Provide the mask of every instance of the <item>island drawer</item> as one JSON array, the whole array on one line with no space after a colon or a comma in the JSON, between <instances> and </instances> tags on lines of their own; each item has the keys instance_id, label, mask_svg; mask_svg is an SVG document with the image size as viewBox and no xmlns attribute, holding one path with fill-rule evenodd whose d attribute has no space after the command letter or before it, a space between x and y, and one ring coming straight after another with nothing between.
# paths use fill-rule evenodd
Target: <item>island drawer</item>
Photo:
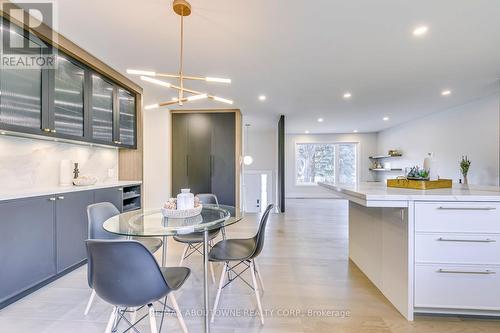
<instances>
[{"instance_id":1,"label":"island drawer","mask_svg":"<svg viewBox=\"0 0 500 333\"><path fill-rule=\"evenodd\" d=\"M427 203L417 202L415 205L415 229L418 233L419 231L434 232L445 232L500 233L500 203L458 202L439 202Z\"/></svg>"},{"instance_id":2,"label":"island drawer","mask_svg":"<svg viewBox=\"0 0 500 333\"><path fill-rule=\"evenodd\" d=\"M500 234L453 234L445 233L427 234L417 233L415 237L415 258L416 262L434 263L449 263L462 264L466 263L473 264L500 264Z\"/></svg>"},{"instance_id":3,"label":"island drawer","mask_svg":"<svg viewBox=\"0 0 500 333\"><path fill-rule=\"evenodd\" d=\"M500 310L500 266L468 265L416 265L415 276L415 307L438 308L470 309L483 310Z\"/></svg>"}]
</instances>

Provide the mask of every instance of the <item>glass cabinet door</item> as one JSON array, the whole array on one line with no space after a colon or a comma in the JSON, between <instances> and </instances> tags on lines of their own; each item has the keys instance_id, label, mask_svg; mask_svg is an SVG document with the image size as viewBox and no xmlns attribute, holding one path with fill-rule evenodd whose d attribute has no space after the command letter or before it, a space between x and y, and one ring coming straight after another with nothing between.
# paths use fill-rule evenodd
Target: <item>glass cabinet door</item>
<instances>
[{"instance_id":1,"label":"glass cabinet door","mask_svg":"<svg viewBox=\"0 0 500 333\"><path fill-rule=\"evenodd\" d=\"M94 74L92 77L92 92L91 101L92 113L91 111L92 119L92 139L108 143L113 143L113 85L104 80L100 77Z\"/></svg>"},{"instance_id":2,"label":"glass cabinet door","mask_svg":"<svg viewBox=\"0 0 500 333\"><path fill-rule=\"evenodd\" d=\"M0 122L3 127L21 127L28 132L39 132L42 127L42 69L10 68L0 66ZM46 47L44 43L33 35L25 36L20 28L14 25L9 26L6 21L1 21L0 26L5 31L10 31L11 44L16 45L22 45L27 37L31 46L30 55L34 54L38 55L42 55L42 47ZM19 54L24 53L21 50Z\"/></svg>"},{"instance_id":3,"label":"glass cabinet door","mask_svg":"<svg viewBox=\"0 0 500 333\"><path fill-rule=\"evenodd\" d=\"M62 134L71 136L80 137L84 137L84 109L83 105L84 99L84 69L70 61L65 57L59 54L55 74L54 109L54 128L58 134Z\"/></svg>"},{"instance_id":4,"label":"glass cabinet door","mask_svg":"<svg viewBox=\"0 0 500 333\"><path fill-rule=\"evenodd\" d=\"M120 144L130 146L135 146L135 128L136 110L135 99L134 95L123 89L119 87L118 91L119 107L119 126Z\"/></svg>"}]
</instances>

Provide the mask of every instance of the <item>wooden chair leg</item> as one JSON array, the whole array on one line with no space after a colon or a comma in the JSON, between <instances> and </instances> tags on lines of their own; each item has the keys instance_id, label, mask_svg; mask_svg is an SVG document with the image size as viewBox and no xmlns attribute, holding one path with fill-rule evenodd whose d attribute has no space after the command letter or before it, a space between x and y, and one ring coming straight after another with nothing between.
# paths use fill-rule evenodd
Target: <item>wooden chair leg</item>
<instances>
[{"instance_id":1,"label":"wooden chair leg","mask_svg":"<svg viewBox=\"0 0 500 333\"><path fill-rule=\"evenodd\" d=\"M117 318L118 308L119 307L113 307L113 309L108 321L105 331L105 333L111 333L113 329Z\"/></svg>"},{"instance_id":2,"label":"wooden chair leg","mask_svg":"<svg viewBox=\"0 0 500 333\"><path fill-rule=\"evenodd\" d=\"M212 323L214 322L215 314L216 314L220 298L222 288L224 284L225 280L226 272L228 263L224 263L224 264L220 278L217 292L214 304L214 307L212 311L211 321Z\"/></svg>"},{"instance_id":3,"label":"wooden chair leg","mask_svg":"<svg viewBox=\"0 0 500 333\"><path fill-rule=\"evenodd\" d=\"M179 266L182 266L184 260L188 249L188 244L185 244L184 247L181 257L179 264Z\"/></svg>"},{"instance_id":4,"label":"wooden chair leg","mask_svg":"<svg viewBox=\"0 0 500 333\"><path fill-rule=\"evenodd\" d=\"M255 271L256 269L256 274L260 283L261 289L263 293L264 291L264 284L262 279L260 267L256 259L254 259Z\"/></svg>"},{"instance_id":5,"label":"wooden chair leg","mask_svg":"<svg viewBox=\"0 0 500 333\"><path fill-rule=\"evenodd\" d=\"M92 292L87 304L86 308L84 312L84 315L87 316L89 312L92 305L94 299L96 295L96 293L93 289Z\"/></svg>"},{"instance_id":6,"label":"wooden chair leg","mask_svg":"<svg viewBox=\"0 0 500 333\"><path fill-rule=\"evenodd\" d=\"M181 312L175 297L173 293L171 292L168 297L170 298L172 305L175 311L181 327L183 332L186 333L188 333L188 330L183 317L182 312Z\"/></svg>"},{"instance_id":7,"label":"wooden chair leg","mask_svg":"<svg viewBox=\"0 0 500 333\"><path fill-rule=\"evenodd\" d=\"M260 299L259 288L256 280L255 267L253 259L250 263L250 266L252 278L253 287L254 289L258 307L259 312L262 325L263 323L264 325L264 319L263 315L261 301Z\"/></svg>"},{"instance_id":8,"label":"wooden chair leg","mask_svg":"<svg viewBox=\"0 0 500 333\"><path fill-rule=\"evenodd\" d=\"M151 333L158 333L155 311L152 305L153 304L148 304L149 312L149 317L150 327Z\"/></svg>"}]
</instances>

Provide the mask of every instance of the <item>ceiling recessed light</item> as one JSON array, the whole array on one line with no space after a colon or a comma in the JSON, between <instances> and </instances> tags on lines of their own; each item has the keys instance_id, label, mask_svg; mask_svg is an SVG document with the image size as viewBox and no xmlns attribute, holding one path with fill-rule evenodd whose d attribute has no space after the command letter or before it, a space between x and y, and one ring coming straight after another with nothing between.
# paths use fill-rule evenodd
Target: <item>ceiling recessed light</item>
<instances>
[{"instance_id":1,"label":"ceiling recessed light","mask_svg":"<svg viewBox=\"0 0 500 333\"><path fill-rule=\"evenodd\" d=\"M451 90L443 90L441 93L442 96L446 96L451 94Z\"/></svg>"},{"instance_id":2,"label":"ceiling recessed light","mask_svg":"<svg viewBox=\"0 0 500 333\"><path fill-rule=\"evenodd\" d=\"M308 129L307 131L306 129L305 134L309 134L310 133Z\"/></svg>"},{"instance_id":3,"label":"ceiling recessed light","mask_svg":"<svg viewBox=\"0 0 500 333\"><path fill-rule=\"evenodd\" d=\"M344 93L343 97L344 99L348 99L352 97L352 94L349 92L345 92L347 93Z\"/></svg>"},{"instance_id":4,"label":"ceiling recessed light","mask_svg":"<svg viewBox=\"0 0 500 333\"><path fill-rule=\"evenodd\" d=\"M268 98L264 95L261 95L257 98L261 101L264 101Z\"/></svg>"},{"instance_id":5,"label":"ceiling recessed light","mask_svg":"<svg viewBox=\"0 0 500 333\"><path fill-rule=\"evenodd\" d=\"M422 36L428 33L428 27L426 26L417 26L413 31L413 35L416 36Z\"/></svg>"},{"instance_id":6,"label":"ceiling recessed light","mask_svg":"<svg viewBox=\"0 0 500 333\"><path fill-rule=\"evenodd\" d=\"M317 120L318 122L322 122L325 120L322 118L318 118Z\"/></svg>"},{"instance_id":7,"label":"ceiling recessed light","mask_svg":"<svg viewBox=\"0 0 500 333\"><path fill-rule=\"evenodd\" d=\"M384 122L385 121L388 121L389 119L389 117L385 116L387 117L383 117Z\"/></svg>"},{"instance_id":8,"label":"ceiling recessed light","mask_svg":"<svg viewBox=\"0 0 500 333\"><path fill-rule=\"evenodd\" d=\"M358 133L358 130L356 129L352 131L355 133Z\"/></svg>"}]
</instances>

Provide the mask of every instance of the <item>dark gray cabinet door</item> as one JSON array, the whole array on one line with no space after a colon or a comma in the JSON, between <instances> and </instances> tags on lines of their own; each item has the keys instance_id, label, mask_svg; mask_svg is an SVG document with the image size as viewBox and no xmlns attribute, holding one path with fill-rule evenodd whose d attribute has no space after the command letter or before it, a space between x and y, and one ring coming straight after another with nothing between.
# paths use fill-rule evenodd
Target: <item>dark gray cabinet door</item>
<instances>
[{"instance_id":1,"label":"dark gray cabinet door","mask_svg":"<svg viewBox=\"0 0 500 333\"><path fill-rule=\"evenodd\" d=\"M172 147L172 197L178 194L182 188L189 188L188 173L188 123L188 116L184 114L172 114L172 138L173 142Z\"/></svg>"},{"instance_id":2,"label":"dark gray cabinet door","mask_svg":"<svg viewBox=\"0 0 500 333\"><path fill-rule=\"evenodd\" d=\"M105 202L109 202L115 205L121 213L123 210L123 189L124 188L121 187L117 188L111 188L99 189L94 191L94 203Z\"/></svg>"},{"instance_id":3,"label":"dark gray cabinet door","mask_svg":"<svg viewBox=\"0 0 500 333\"><path fill-rule=\"evenodd\" d=\"M219 203L234 206L235 202L235 113L212 113L212 129L211 152L211 192L217 196Z\"/></svg>"},{"instance_id":4,"label":"dark gray cabinet door","mask_svg":"<svg viewBox=\"0 0 500 333\"><path fill-rule=\"evenodd\" d=\"M91 133L93 141L109 144L113 143L114 115L113 117L114 98L113 94L114 86L96 74L92 74L91 114L91 125L92 129Z\"/></svg>"},{"instance_id":5,"label":"dark gray cabinet door","mask_svg":"<svg viewBox=\"0 0 500 333\"><path fill-rule=\"evenodd\" d=\"M119 129L119 139L120 145L131 147L134 147L136 143L136 104L134 95L133 95L124 89L120 88L118 90L118 98L119 110L118 115L119 119L118 123Z\"/></svg>"},{"instance_id":6,"label":"dark gray cabinet door","mask_svg":"<svg viewBox=\"0 0 500 333\"><path fill-rule=\"evenodd\" d=\"M188 114L188 153L187 164L189 187L194 194L201 193L211 193L211 148L212 126L212 119L210 113Z\"/></svg>"},{"instance_id":7,"label":"dark gray cabinet door","mask_svg":"<svg viewBox=\"0 0 500 333\"><path fill-rule=\"evenodd\" d=\"M49 197L39 197L0 203L0 302L22 292L52 276L56 273L55 251L55 201L51 201Z\"/></svg>"},{"instance_id":8,"label":"dark gray cabinet door","mask_svg":"<svg viewBox=\"0 0 500 333\"><path fill-rule=\"evenodd\" d=\"M71 60L71 58L60 53L57 58L57 66L54 72L54 99L52 125L58 135L65 135L80 138L84 138L84 75L85 69Z\"/></svg>"},{"instance_id":9,"label":"dark gray cabinet door","mask_svg":"<svg viewBox=\"0 0 500 333\"><path fill-rule=\"evenodd\" d=\"M93 191L85 191L81 192L67 193L56 196L56 227L57 271L58 273L74 265L79 263L86 258L86 250L84 242L88 237L87 206L93 203L94 199Z\"/></svg>"}]
</instances>

